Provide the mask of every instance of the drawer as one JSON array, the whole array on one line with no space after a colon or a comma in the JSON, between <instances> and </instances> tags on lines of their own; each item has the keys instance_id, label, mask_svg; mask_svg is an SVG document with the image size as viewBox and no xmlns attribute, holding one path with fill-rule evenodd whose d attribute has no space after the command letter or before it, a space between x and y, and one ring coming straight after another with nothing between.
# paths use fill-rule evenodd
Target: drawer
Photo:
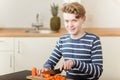
<instances>
[{"instance_id":1,"label":"drawer","mask_svg":"<svg viewBox=\"0 0 120 80\"><path fill-rule=\"evenodd\" d=\"M14 38L0 38L0 51L13 51L14 47Z\"/></svg>"}]
</instances>

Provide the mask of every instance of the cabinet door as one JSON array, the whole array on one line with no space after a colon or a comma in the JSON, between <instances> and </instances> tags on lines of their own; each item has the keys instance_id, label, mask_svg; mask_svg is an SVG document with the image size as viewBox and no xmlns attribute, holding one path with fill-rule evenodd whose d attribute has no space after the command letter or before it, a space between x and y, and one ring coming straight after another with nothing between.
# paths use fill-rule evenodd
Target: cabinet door
<instances>
[{"instance_id":1,"label":"cabinet door","mask_svg":"<svg viewBox=\"0 0 120 80\"><path fill-rule=\"evenodd\" d=\"M0 75L6 74L10 73L14 71L14 66L13 61L14 63L13 58L14 57L12 53L8 52L0 52Z\"/></svg>"},{"instance_id":2,"label":"cabinet door","mask_svg":"<svg viewBox=\"0 0 120 80\"><path fill-rule=\"evenodd\" d=\"M14 38L10 37L3 37L1 38L0 36L0 52L5 52L3 51L11 52L9 51L13 52L14 48Z\"/></svg>"},{"instance_id":3,"label":"cabinet door","mask_svg":"<svg viewBox=\"0 0 120 80\"><path fill-rule=\"evenodd\" d=\"M101 37L102 48L103 54L103 72L100 80L120 80L120 74L119 76L120 72L120 62L119 64L120 60L120 37L118 36L110 37L112 36L108 37L110 36L106 37Z\"/></svg>"},{"instance_id":4,"label":"cabinet door","mask_svg":"<svg viewBox=\"0 0 120 80\"><path fill-rule=\"evenodd\" d=\"M44 63L48 58L52 51L54 47L56 42L58 39L57 37L52 38L44 37L25 37L23 38L16 38L15 41L15 71L26 70L31 70L33 67L42 68Z\"/></svg>"},{"instance_id":5,"label":"cabinet door","mask_svg":"<svg viewBox=\"0 0 120 80\"><path fill-rule=\"evenodd\" d=\"M10 73L14 71L14 38L10 37L0 37L0 75L6 74Z\"/></svg>"}]
</instances>

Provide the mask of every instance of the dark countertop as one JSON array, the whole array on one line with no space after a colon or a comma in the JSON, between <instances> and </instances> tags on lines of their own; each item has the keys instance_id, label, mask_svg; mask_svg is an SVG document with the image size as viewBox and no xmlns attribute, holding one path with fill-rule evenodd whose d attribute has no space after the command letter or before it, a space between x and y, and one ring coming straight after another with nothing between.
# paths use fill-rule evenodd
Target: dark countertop
<instances>
[{"instance_id":1,"label":"dark countertop","mask_svg":"<svg viewBox=\"0 0 120 80\"><path fill-rule=\"evenodd\" d=\"M2 75L0 76L0 80L27 80L26 77L27 76L31 75L31 71L27 70L23 70L25 71L21 71L8 74L4 75Z\"/></svg>"}]
</instances>

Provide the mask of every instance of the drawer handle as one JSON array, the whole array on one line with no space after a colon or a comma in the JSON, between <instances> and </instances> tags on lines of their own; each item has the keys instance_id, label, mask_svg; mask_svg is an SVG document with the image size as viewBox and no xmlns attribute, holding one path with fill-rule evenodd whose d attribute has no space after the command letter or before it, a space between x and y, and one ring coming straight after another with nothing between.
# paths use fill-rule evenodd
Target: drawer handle
<instances>
[{"instance_id":1,"label":"drawer handle","mask_svg":"<svg viewBox=\"0 0 120 80\"><path fill-rule=\"evenodd\" d=\"M18 52L20 55L20 41L18 41Z\"/></svg>"},{"instance_id":2,"label":"drawer handle","mask_svg":"<svg viewBox=\"0 0 120 80\"><path fill-rule=\"evenodd\" d=\"M10 54L10 66L12 69L12 54Z\"/></svg>"}]
</instances>

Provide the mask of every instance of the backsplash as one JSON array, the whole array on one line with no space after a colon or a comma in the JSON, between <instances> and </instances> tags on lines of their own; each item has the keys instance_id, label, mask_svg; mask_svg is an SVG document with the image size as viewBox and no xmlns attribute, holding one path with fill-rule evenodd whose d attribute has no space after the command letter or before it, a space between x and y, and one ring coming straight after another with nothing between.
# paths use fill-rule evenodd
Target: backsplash
<instances>
[{"instance_id":1,"label":"backsplash","mask_svg":"<svg viewBox=\"0 0 120 80\"><path fill-rule=\"evenodd\" d=\"M45 27L49 27L50 23L50 17L52 16L50 10L50 5L54 2L60 6L63 4L63 1L57 0L42 0L44 1L38 0L0 0L0 6L1 4L0 11L0 27L26 27L24 28L28 27L32 27L32 22L33 24L36 20L36 14L39 13L39 17L40 17L43 23L44 28ZM61 14L57 14L60 15L62 18Z\"/></svg>"},{"instance_id":2,"label":"backsplash","mask_svg":"<svg viewBox=\"0 0 120 80\"><path fill-rule=\"evenodd\" d=\"M36 15L37 13L41 14L39 15L43 23L43 26L46 27L50 27L50 19L52 15L51 16L50 6L53 2L57 3L61 7L64 2L65 1L74 1L72 0L40 0L0 0L0 27L4 28L15 27L23 27L27 28L32 27L32 23L35 23L36 19ZM120 3L116 1L119 1L120 0L78 0L76 1L81 1L81 3L85 6L86 10L86 14L87 18L85 24L82 26L87 27L103 27L112 28L110 27L116 28L120 28ZM62 24L61 25L62 28L64 26L63 23L62 13L60 11L58 15L61 17Z\"/></svg>"}]
</instances>

